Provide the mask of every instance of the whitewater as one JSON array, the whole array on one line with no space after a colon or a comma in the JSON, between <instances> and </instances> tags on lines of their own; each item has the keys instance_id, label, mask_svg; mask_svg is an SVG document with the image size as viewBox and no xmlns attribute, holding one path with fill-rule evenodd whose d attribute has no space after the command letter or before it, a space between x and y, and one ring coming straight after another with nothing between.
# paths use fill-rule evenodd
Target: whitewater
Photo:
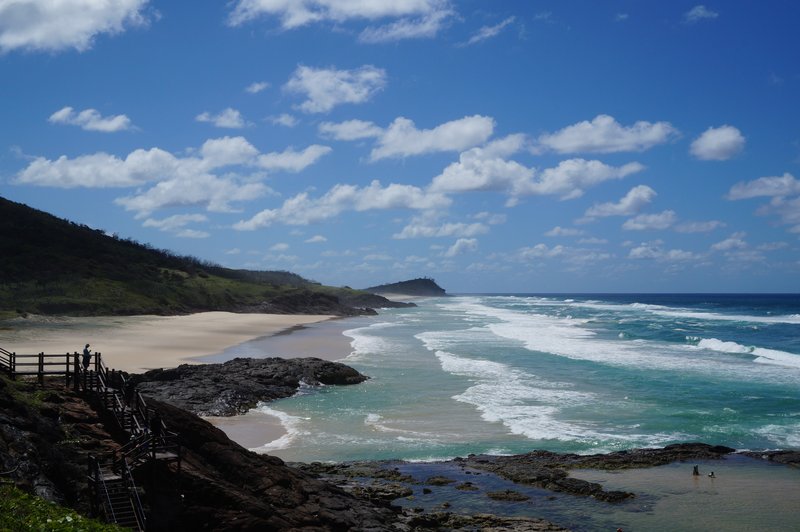
<instances>
[{"instance_id":1,"label":"whitewater","mask_svg":"<svg viewBox=\"0 0 800 532\"><path fill-rule=\"evenodd\" d=\"M699 440L741 449L800 448L800 297L791 295L468 295L420 300L416 308L382 310L379 316L342 321L353 352L342 361L371 377L360 386L305 388L294 397L259 407L267 414L279 417L289 434L258 449L291 460L311 461L397 458L420 461L446 459L471 453L514 454L539 449L563 452L592 453Z\"/></svg>"}]
</instances>

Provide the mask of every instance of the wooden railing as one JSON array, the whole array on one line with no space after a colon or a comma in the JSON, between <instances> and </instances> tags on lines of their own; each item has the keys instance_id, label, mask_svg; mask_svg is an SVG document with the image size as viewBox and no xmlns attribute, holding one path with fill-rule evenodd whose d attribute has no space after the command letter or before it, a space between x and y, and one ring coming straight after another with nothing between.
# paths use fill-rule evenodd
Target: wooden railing
<instances>
[{"instance_id":1,"label":"wooden railing","mask_svg":"<svg viewBox=\"0 0 800 532\"><path fill-rule=\"evenodd\" d=\"M35 354L19 354L0 348L0 371L5 372L13 381L18 376L37 376L40 383L43 383L45 376L66 376L67 382L74 376L74 371L71 367L71 357L70 353L58 354L49 354L42 352ZM99 361L100 352L95 355Z\"/></svg>"}]
</instances>

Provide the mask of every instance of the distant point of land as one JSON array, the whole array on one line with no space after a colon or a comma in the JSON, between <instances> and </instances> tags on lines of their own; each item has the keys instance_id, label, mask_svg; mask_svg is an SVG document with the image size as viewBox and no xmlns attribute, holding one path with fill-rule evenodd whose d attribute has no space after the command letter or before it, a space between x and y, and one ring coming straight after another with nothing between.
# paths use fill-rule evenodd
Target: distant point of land
<instances>
[{"instance_id":1,"label":"distant point of land","mask_svg":"<svg viewBox=\"0 0 800 532\"><path fill-rule=\"evenodd\" d=\"M364 289L365 291L377 294L389 294L406 296L427 297L438 297L447 296L446 291L437 284L433 278L418 278L416 279L375 286Z\"/></svg>"}]
</instances>

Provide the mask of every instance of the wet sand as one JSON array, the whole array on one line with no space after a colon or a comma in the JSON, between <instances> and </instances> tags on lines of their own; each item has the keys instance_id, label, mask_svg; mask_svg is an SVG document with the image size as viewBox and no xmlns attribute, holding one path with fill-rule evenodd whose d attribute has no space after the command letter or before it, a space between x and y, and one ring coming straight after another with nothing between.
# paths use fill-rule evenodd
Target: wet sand
<instances>
[{"instance_id":1,"label":"wet sand","mask_svg":"<svg viewBox=\"0 0 800 532\"><path fill-rule=\"evenodd\" d=\"M336 361L346 358L351 352L351 339L343 335L342 331L353 327L357 318L328 320L295 327L280 332L276 334L259 338L228 348L220 353L202 358L202 362L223 362L239 356L256 358L271 357L291 358L314 357ZM281 419L269 413L270 408L260 409L256 408L243 415L227 417L209 417L205 419L224 431L230 439L249 449L259 452L266 452L289 444L291 435Z\"/></svg>"}]
</instances>

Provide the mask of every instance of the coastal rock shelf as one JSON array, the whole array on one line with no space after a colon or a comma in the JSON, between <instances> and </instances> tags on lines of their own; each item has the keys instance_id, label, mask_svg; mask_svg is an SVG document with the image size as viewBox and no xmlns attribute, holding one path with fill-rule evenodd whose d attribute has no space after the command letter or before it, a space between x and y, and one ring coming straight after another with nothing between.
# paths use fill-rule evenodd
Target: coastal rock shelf
<instances>
[{"instance_id":1,"label":"coastal rock shelf","mask_svg":"<svg viewBox=\"0 0 800 532\"><path fill-rule=\"evenodd\" d=\"M311 385L345 385L361 383L368 378L352 368L343 364L314 358L285 359L279 358L236 358L221 364L183 365L170 369L158 369L131 376L131 383L145 396L169 403L199 415L216 416L230 416L244 413L261 401L268 401L293 396L302 384Z\"/></svg>"}]
</instances>

